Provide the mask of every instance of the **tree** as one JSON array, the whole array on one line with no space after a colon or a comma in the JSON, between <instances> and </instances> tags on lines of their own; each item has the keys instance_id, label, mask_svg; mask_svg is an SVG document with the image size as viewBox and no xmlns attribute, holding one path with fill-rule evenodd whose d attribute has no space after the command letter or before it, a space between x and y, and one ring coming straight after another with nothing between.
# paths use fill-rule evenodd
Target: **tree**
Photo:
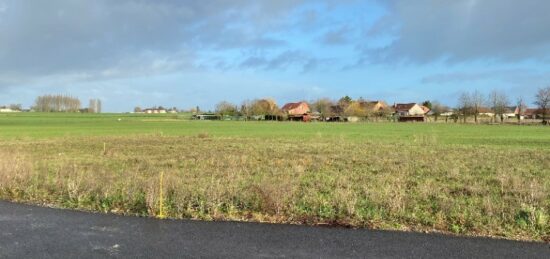
<instances>
[{"instance_id":1,"label":"tree","mask_svg":"<svg viewBox=\"0 0 550 259\"><path fill-rule=\"evenodd\" d=\"M339 99L337 104L341 109L342 110L346 110L348 106L352 103L353 99L347 95Z\"/></svg>"},{"instance_id":2,"label":"tree","mask_svg":"<svg viewBox=\"0 0 550 259\"><path fill-rule=\"evenodd\" d=\"M478 123L478 116L480 112L480 108L482 107L485 102L485 99L482 93L477 90L475 90L475 91L471 93L470 97L472 112L474 116L475 122L476 123Z\"/></svg>"},{"instance_id":3,"label":"tree","mask_svg":"<svg viewBox=\"0 0 550 259\"><path fill-rule=\"evenodd\" d=\"M488 99L491 106L491 108L494 114L493 118L493 122L497 121L496 120L496 119L497 114L500 118L501 122L502 123L504 119L504 114L506 110L509 105L509 100L505 93L497 90L493 90L490 94Z\"/></svg>"},{"instance_id":4,"label":"tree","mask_svg":"<svg viewBox=\"0 0 550 259\"><path fill-rule=\"evenodd\" d=\"M435 121L437 121L439 116L443 113L449 111L449 107L446 106L442 104L437 101L432 101L434 102L430 102L431 108L429 107L431 110L434 116ZM426 106L425 104L424 106Z\"/></svg>"},{"instance_id":5,"label":"tree","mask_svg":"<svg viewBox=\"0 0 550 259\"><path fill-rule=\"evenodd\" d=\"M89 105L89 112L94 113L101 113L101 100L97 99L91 99Z\"/></svg>"},{"instance_id":6,"label":"tree","mask_svg":"<svg viewBox=\"0 0 550 259\"><path fill-rule=\"evenodd\" d=\"M463 116L463 122L466 123L467 119L467 118L472 112L472 103L470 97L470 96L467 92L463 92L459 97L458 104L458 110Z\"/></svg>"},{"instance_id":7,"label":"tree","mask_svg":"<svg viewBox=\"0 0 550 259\"><path fill-rule=\"evenodd\" d=\"M245 121L246 119L247 121L252 114L252 103L250 100L246 100L244 101L243 101L240 108L240 113L245 117Z\"/></svg>"},{"instance_id":8,"label":"tree","mask_svg":"<svg viewBox=\"0 0 550 259\"><path fill-rule=\"evenodd\" d=\"M521 120L524 113L527 108L524 102L523 97L520 96L517 100L516 105L517 105L516 110L516 117L518 121L518 124L521 124Z\"/></svg>"},{"instance_id":9,"label":"tree","mask_svg":"<svg viewBox=\"0 0 550 259\"><path fill-rule=\"evenodd\" d=\"M332 107L334 104L330 99L326 98L322 98L312 102L311 107L314 112L319 112L324 121L327 117L333 116Z\"/></svg>"},{"instance_id":10,"label":"tree","mask_svg":"<svg viewBox=\"0 0 550 259\"><path fill-rule=\"evenodd\" d=\"M36 98L34 106L34 110L41 112L79 112L81 103L79 99L74 97L61 95L44 95Z\"/></svg>"},{"instance_id":11,"label":"tree","mask_svg":"<svg viewBox=\"0 0 550 259\"><path fill-rule=\"evenodd\" d=\"M536 95L536 99L534 103L538 106L538 108L542 114L542 123L546 125L548 123L546 119L547 119L548 110L550 107L550 86L547 87L539 89Z\"/></svg>"},{"instance_id":12,"label":"tree","mask_svg":"<svg viewBox=\"0 0 550 259\"><path fill-rule=\"evenodd\" d=\"M97 108L96 112L99 113L103 112L102 111L102 101L99 99L97 99L97 105L96 109Z\"/></svg>"},{"instance_id":13,"label":"tree","mask_svg":"<svg viewBox=\"0 0 550 259\"><path fill-rule=\"evenodd\" d=\"M138 106L137 105L134 109L135 114L136 113L138 113L142 112L142 108Z\"/></svg>"},{"instance_id":14,"label":"tree","mask_svg":"<svg viewBox=\"0 0 550 259\"><path fill-rule=\"evenodd\" d=\"M433 106L431 101L427 100L423 102L422 105L430 109L431 111L433 107Z\"/></svg>"},{"instance_id":15,"label":"tree","mask_svg":"<svg viewBox=\"0 0 550 259\"><path fill-rule=\"evenodd\" d=\"M225 101L222 101L216 105L216 113L222 116L227 115L233 116L237 114L238 112L237 106L229 102Z\"/></svg>"},{"instance_id":16,"label":"tree","mask_svg":"<svg viewBox=\"0 0 550 259\"><path fill-rule=\"evenodd\" d=\"M374 116L376 116L378 121L378 118L387 118L394 113L393 109L390 107L385 106L378 110L374 112Z\"/></svg>"},{"instance_id":17,"label":"tree","mask_svg":"<svg viewBox=\"0 0 550 259\"><path fill-rule=\"evenodd\" d=\"M348 116L365 117L367 116L367 112L366 110L360 103L356 101L352 101L347 107L344 111L344 115Z\"/></svg>"},{"instance_id":18,"label":"tree","mask_svg":"<svg viewBox=\"0 0 550 259\"><path fill-rule=\"evenodd\" d=\"M280 112L275 100L271 99L261 99L253 101L253 102L251 106L251 113L254 115L276 115L280 114Z\"/></svg>"},{"instance_id":19,"label":"tree","mask_svg":"<svg viewBox=\"0 0 550 259\"><path fill-rule=\"evenodd\" d=\"M22 111L22 105L20 104L10 104L9 107L11 110L18 111Z\"/></svg>"},{"instance_id":20,"label":"tree","mask_svg":"<svg viewBox=\"0 0 550 259\"><path fill-rule=\"evenodd\" d=\"M97 113L98 109L98 104L97 99L90 99L89 101L88 112L91 113Z\"/></svg>"}]
</instances>

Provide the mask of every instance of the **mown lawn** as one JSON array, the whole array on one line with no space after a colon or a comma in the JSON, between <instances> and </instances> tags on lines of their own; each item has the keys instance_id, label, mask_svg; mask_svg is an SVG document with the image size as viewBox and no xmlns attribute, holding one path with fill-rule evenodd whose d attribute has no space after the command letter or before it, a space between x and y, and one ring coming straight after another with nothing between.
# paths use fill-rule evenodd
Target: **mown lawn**
<instances>
[{"instance_id":1,"label":"mown lawn","mask_svg":"<svg viewBox=\"0 0 550 259\"><path fill-rule=\"evenodd\" d=\"M159 216L161 204L168 217L213 220L238 220L309 224L325 224L400 230L435 231L468 235L496 236L515 239L548 241L550 237L550 127L499 125L363 123L352 124L334 123L238 122L189 121L186 115L152 115L110 114L94 115L29 113L0 115L0 198L62 207L145 216ZM159 194L161 171L164 175L162 200Z\"/></svg>"}]
</instances>

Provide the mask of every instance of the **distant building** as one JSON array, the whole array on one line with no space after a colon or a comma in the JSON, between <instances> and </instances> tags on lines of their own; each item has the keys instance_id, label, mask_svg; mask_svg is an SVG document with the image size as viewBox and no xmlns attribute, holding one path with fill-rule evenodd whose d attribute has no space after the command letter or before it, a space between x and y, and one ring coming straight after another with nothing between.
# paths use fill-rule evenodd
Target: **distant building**
<instances>
[{"instance_id":1,"label":"distant building","mask_svg":"<svg viewBox=\"0 0 550 259\"><path fill-rule=\"evenodd\" d=\"M309 105L305 102L299 102L295 103L288 103L284 105L281 109L282 112L286 115L287 115L289 120L302 121L308 121L311 119L309 115L310 111L310 109Z\"/></svg>"},{"instance_id":2,"label":"distant building","mask_svg":"<svg viewBox=\"0 0 550 259\"><path fill-rule=\"evenodd\" d=\"M167 110L161 107L162 108L158 108L154 107L156 108L148 108L142 111L143 113L150 114L166 114L167 112Z\"/></svg>"},{"instance_id":3,"label":"distant building","mask_svg":"<svg viewBox=\"0 0 550 259\"><path fill-rule=\"evenodd\" d=\"M284 105L281 109L281 111L287 115L291 116L308 114L310 112L310 108L308 104L305 102L299 102L295 103L288 103Z\"/></svg>"},{"instance_id":4,"label":"distant building","mask_svg":"<svg viewBox=\"0 0 550 259\"><path fill-rule=\"evenodd\" d=\"M493 117L495 114L492 110L492 109L485 107L481 107L479 108L478 109L478 115L481 116Z\"/></svg>"},{"instance_id":5,"label":"distant building","mask_svg":"<svg viewBox=\"0 0 550 259\"><path fill-rule=\"evenodd\" d=\"M3 107L1 108L0 109L0 113L9 113L18 112L22 112L19 110L15 110L7 107Z\"/></svg>"},{"instance_id":6,"label":"distant building","mask_svg":"<svg viewBox=\"0 0 550 259\"><path fill-rule=\"evenodd\" d=\"M416 103L406 103L404 104L394 104L393 108L394 108L396 114L400 116L424 116L426 113L424 109L419 105Z\"/></svg>"},{"instance_id":7,"label":"distant building","mask_svg":"<svg viewBox=\"0 0 550 259\"><path fill-rule=\"evenodd\" d=\"M452 116L456 113L453 111L447 111L442 113L439 115L445 117Z\"/></svg>"},{"instance_id":8,"label":"distant building","mask_svg":"<svg viewBox=\"0 0 550 259\"><path fill-rule=\"evenodd\" d=\"M221 120L222 118L222 116L212 113L206 113L202 114L194 114L192 118L196 120Z\"/></svg>"},{"instance_id":9,"label":"distant building","mask_svg":"<svg viewBox=\"0 0 550 259\"><path fill-rule=\"evenodd\" d=\"M537 119L540 117L542 117L542 111L536 108L531 108L523 107L520 113L520 108L518 107L516 107L514 113L515 116L520 116L520 119Z\"/></svg>"},{"instance_id":10,"label":"distant building","mask_svg":"<svg viewBox=\"0 0 550 259\"><path fill-rule=\"evenodd\" d=\"M369 111L376 112L378 112L389 107L388 106L384 101L376 100L378 101L365 101L359 102L360 107Z\"/></svg>"},{"instance_id":11,"label":"distant building","mask_svg":"<svg viewBox=\"0 0 550 259\"><path fill-rule=\"evenodd\" d=\"M426 116L425 116L429 110L427 107L424 108L416 103L405 103L403 104L394 104L393 109L394 107L395 115L398 116L398 119L399 122L423 122L426 120Z\"/></svg>"},{"instance_id":12,"label":"distant building","mask_svg":"<svg viewBox=\"0 0 550 259\"><path fill-rule=\"evenodd\" d=\"M424 112L424 115L429 115L431 111L432 110L428 107L423 105L420 106Z\"/></svg>"}]
</instances>

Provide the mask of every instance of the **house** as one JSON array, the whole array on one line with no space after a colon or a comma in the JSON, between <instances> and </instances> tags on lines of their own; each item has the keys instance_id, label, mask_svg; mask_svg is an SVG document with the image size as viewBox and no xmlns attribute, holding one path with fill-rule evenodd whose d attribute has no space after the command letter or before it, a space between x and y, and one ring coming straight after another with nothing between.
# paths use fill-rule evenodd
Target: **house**
<instances>
[{"instance_id":1,"label":"house","mask_svg":"<svg viewBox=\"0 0 550 259\"><path fill-rule=\"evenodd\" d=\"M421 106L415 103L407 103L405 104L394 104L393 108L394 108L396 114L400 116L424 116L426 112L425 111Z\"/></svg>"},{"instance_id":2,"label":"house","mask_svg":"<svg viewBox=\"0 0 550 259\"><path fill-rule=\"evenodd\" d=\"M515 111L514 107L507 107L504 111L504 113L502 114L505 119L514 118L516 117Z\"/></svg>"},{"instance_id":3,"label":"house","mask_svg":"<svg viewBox=\"0 0 550 259\"><path fill-rule=\"evenodd\" d=\"M523 107L520 113L520 107L516 107L515 111L514 112L515 116L520 116L520 119L536 119L540 117L541 117L542 112L539 109L535 108L531 108Z\"/></svg>"},{"instance_id":4,"label":"house","mask_svg":"<svg viewBox=\"0 0 550 259\"><path fill-rule=\"evenodd\" d=\"M419 105L416 103L407 103L403 104L394 104L395 115L399 116L398 117L398 121L401 122L406 122L410 121L415 122L423 122L427 119L426 118L425 116L427 112L426 113L427 106L425 110L421 105Z\"/></svg>"},{"instance_id":5,"label":"house","mask_svg":"<svg viewBox=\"0 0 550 259\"><path fill-rule=\"evenodd\" d=\"M373 112L377 112L387 108L389 106L383 101L378 100L376 101L363 101L359 103L361 107L361 108L372 111Z\"/></svg>"},{"instance_id":6,"label":"house","mask_svg":"<svg viewBox=\"0 0 550 259\"><path fill-rule=\"evenodd\" d=\"M485 107L479 107L478 110L478 115L480 116L484 116L491 117L495 116L495 114L492 110L492 109Z\"/></svg>"},{"instance_id":7,"label":"house","mask_svg":"<svg viewBox=\"0 0 550 259\"><path fill-rule=\"evenodd\" d=\"M305 102L299 102L295 103L288 103L284 105L281 109L281 111L287 115L291 116L298 115L308 114L310 111L309 105Z\"/></svg>"},{"instance_id":8,"label":"house","mask_svg":"<svg viewBox=\"0 0 550 259\"><path fill-rule=\"evenodd\" d=\"M424 112L424 115L429 115L429 114L431 111L431 109L426 106L422 105L420 106Z\"/></svg>"},{"instance_id":9,"label":"house","mask_svg":"<svg viewBox=\"0 0 550 259\"><path fill-rule=\"evenodd\" d=\"M310 111L310 109L309 105L305 102L299 102L295 103L288 103L284 105L281 109L281 110L284 114L288 116L289 120L304 121L309 121L310 119L309 115Z\"/></svg>"}]
</instances>

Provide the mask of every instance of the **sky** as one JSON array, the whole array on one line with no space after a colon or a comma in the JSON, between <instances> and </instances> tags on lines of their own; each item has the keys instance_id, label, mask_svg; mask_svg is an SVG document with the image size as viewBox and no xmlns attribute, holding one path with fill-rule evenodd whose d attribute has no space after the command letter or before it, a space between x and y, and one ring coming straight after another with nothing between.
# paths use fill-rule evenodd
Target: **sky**
<instances>
[{"instance_id":1,"label":"sky","mask_svg":"<svg viewBox=\"0 0 550 259\"><path fill-rule=\"evenodd\" d=\"M345 95L373 100L381 99L389 103L434 100L453 106L461 92L478 90L486 94L495 89L506 93L513 104L519 96L532 104L536 89L550 85L550 0L334 0L320 1L298 0L93 0L0 0L0 104L20 103L25 107L31 106L37 96L45 94L65 94L80 98L85 106L90 98L102 99L104 112L131 112L136 105L143 108L161 105L167 107L213 109L217 103L223 100L238 104L245 100L272 97L281 105L287 102L327 97L335 100Z\"/></svg>"}]
</instances>

